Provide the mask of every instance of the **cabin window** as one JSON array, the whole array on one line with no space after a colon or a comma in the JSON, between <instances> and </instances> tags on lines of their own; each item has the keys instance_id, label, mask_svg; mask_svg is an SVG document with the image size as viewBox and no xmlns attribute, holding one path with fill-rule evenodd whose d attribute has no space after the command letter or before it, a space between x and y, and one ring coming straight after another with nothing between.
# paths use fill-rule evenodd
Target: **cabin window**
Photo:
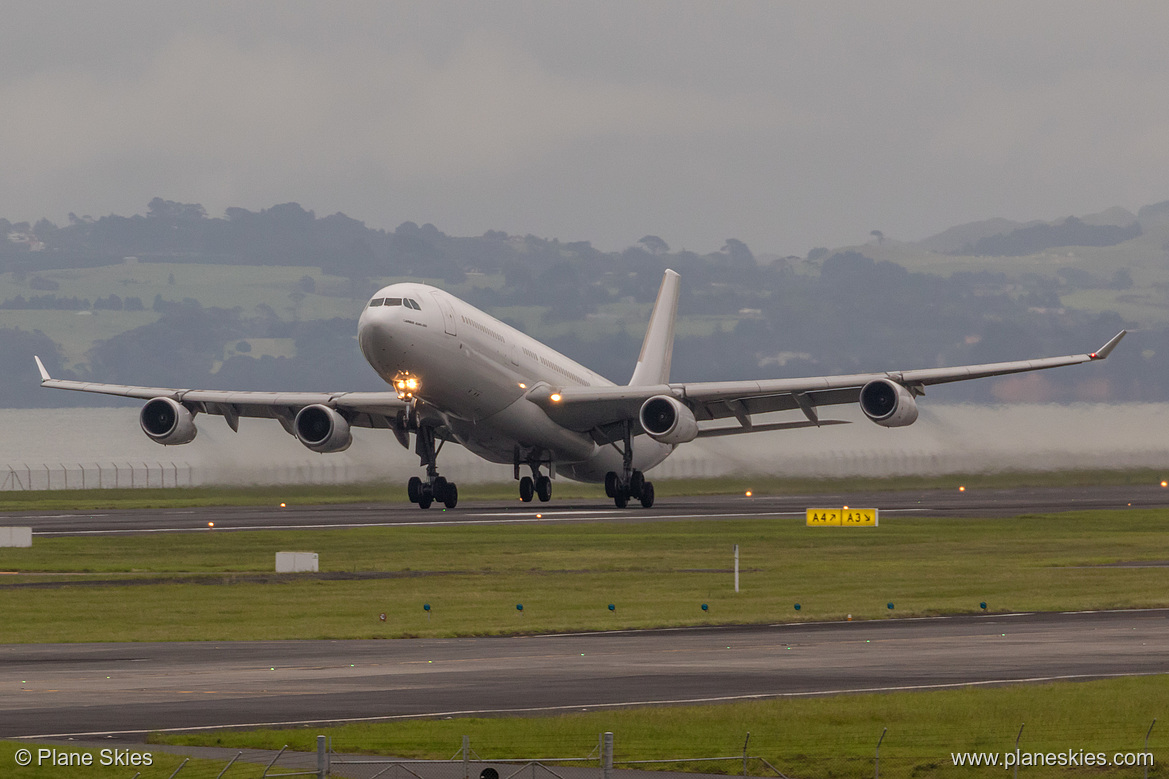
<instances>
[{"instance_id":1,"label":"cabin window","mask_svg":"<svg viewBox=\"0 0 1169 779\"><path fill-rule=\"evenodd\" d=\"M369 307L374 307L381 306L385 303L385 299L381 298L374 298L369 302Z\"/></svg>"}]
</instances>

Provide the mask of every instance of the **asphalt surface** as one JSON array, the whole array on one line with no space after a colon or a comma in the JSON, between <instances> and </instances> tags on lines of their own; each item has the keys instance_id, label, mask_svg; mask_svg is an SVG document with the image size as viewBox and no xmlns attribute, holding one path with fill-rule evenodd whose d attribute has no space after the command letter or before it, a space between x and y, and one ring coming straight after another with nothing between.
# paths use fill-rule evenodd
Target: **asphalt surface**
<instances>
[{"instance_id":1,"label":"asphalt surface","mask_svg":"<svg viewBox=\"0 0 1169 779\"><path fill-rule=\"evenodd\" d=\"M136 742L146 730L312 724L411 717L573 711L617 706L714 702L775 697L937 688L1169 672L1169 609L1131 611L973 616L947 618L436 640L16 645L0 646L0 737L114 737Z\"/></svg>"},{"instance_id":2,"label":"asphalt surface","mask_svg":"<svg viewBox=\"0 0 1169 779\"><path fill-rule=\"evenodd\" d=\"M465 502L452 511L436 507L424 511L409 503L134 510L107 510L87 512L16 512L0 515L3 525L32 526L34 535L107 535L210 530L210 522L218 532L261 529L334 528L433 524L437 525L666 520L802 516L808 507L879 507L882 516L1007 517L1023 514L1135 507L1169 508L1169 490L1156 484L1114 487L1034 488L999 490L939 490L915 492L843 492L815 495L746 497L742 495L674 498L660 497L653 509L631 508L620 510L604 499L523 503L518 502Z\"/></svg>"}]
</instances>

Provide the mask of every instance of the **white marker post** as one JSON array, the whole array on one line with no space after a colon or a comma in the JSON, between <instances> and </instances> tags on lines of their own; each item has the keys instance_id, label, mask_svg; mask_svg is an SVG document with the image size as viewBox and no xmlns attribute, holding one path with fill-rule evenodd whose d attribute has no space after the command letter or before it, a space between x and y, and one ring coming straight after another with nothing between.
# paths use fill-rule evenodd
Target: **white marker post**
<instances>
[{"instance_id":1,"label":"white marker post","mask_svg":"<svg viewBox=\"0 0 1169 779\"><path fill-rule=\"evenodd\" d=\"M734 590L737 594L740 590L739 585L739 547L736 543L733 547L734 555Z\"/></svg>"}]
</instances>

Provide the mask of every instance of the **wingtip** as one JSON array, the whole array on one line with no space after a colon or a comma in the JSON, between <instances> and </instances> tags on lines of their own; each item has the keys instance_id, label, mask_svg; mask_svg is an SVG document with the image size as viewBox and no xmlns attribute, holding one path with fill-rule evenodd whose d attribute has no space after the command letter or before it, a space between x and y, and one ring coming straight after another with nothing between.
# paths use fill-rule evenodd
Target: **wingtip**
<instances>
[{"instance_id":1,"label":"wingtip","mask_svg":"<svg viewBox=\"0 0 1169 779\"><path fill-rule=\"evenodd\" d=\"M51 380L51 377L39 357L34 355L35 360L41 377L42 383Z\"/></svg>"},{"instance_id":2,"label":"wingtip","mask_svg":"<svg viewBox=\"0 0 1169 779\"><path fill-rule=\"evenodd\" d=\"M1127 333L1127 330L1122 330L1102 347L1089 355L1092 360L1102 360L1106 358L1119 343Z\"/></svg>"}]
</instances>

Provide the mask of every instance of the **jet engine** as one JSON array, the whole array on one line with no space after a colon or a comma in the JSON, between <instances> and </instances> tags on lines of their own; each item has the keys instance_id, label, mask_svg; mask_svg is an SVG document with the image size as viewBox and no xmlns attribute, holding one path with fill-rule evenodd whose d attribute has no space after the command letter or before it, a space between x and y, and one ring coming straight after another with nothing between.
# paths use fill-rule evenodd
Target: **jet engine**
<instances>
[{"instance_id":1,"label":"jet engine","mask_svg":"<svg viewBox=\"0 0 1169 779\"><path fill-rule=\"evenodd\" d=\"M644 402L639 413L639 420L641 425L651 437L660 442L670 444L680 444L694 440L698 434L697 422L690 408L671 396L660 395L651 398Z\"/></svg>"},{"instance_id":2,"label":"jet engine","mask_svg":"<svg viewBox=\"0 0 1169 779\"><path fill-rule=\"evenodd\" d=\"M866 384L860 391L860 406L865 415L877 424L886 427L898 427L910 425L918 418L918 409L912 393L903 385L887 379L876 379Z\"/></svg>"},{"instance_id":3,"label":"jet engine","mask_svg":"<svg viewBox=\"0 0 1169 779\"><path fill-rule=\"evenodd\" d=\"M156 442L165 445L179 445L188 443L196 437L197 431L192 412L180 403L168 397L158 397L146 402L140 413L140 424L146 435Z\"/></svg>"},{"instance_id":4,"label":"jet engine","mask_svg":"<svg viewBox=\"0 0 1169 779\"><path fill-rule=\"evenodd\" d=\"M350 427L346 419L334 409L320 404L306 406L300 410L294 420L295 434L299 441L310 450L321 453L331 453L345 451L352 442Z\"/></svg>"}]
</instances>

